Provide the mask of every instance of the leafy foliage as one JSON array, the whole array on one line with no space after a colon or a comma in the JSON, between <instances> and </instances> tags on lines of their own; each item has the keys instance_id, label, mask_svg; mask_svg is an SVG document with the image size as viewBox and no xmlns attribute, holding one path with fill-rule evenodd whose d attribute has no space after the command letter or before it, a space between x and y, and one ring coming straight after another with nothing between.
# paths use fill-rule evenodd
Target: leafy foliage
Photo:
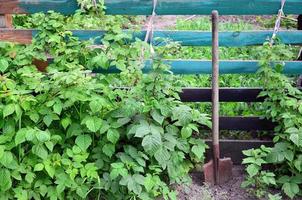
<instances>
[{"instance_id":1,"label":"leafy foliage","mask_svg":"<svg viewBox=\"0 0 302 200\"><path fill-rule=\"evenodd\" d=\"M24 46L5 43L0 43L0 117L4 120L0 120L0 199L89 199L153 199L161 195L164 199L176 199L176 193L169 188L169 184L189 181L188 173L195 162L203 163L206 146L203 140L197 138L199 131L197 127L210 124L207 116L181 103L178 96L179 80L169 72L169 66L162 63L159 55L153 59L153 72L144 76L141 71L142 67L141 50L147 46L143 41L136 41L130 44L125 42L130 36L122 32L122 25L119 17L104 17L103 3L91 6L91 1L78 1L83 10L75 14L82 19L91 16L98 17L108 32L102 40L103 45L93 49L92 42L81 42L65 29L66 18L57 13L37 14L27 20L41 30L31 45ZM110 66L116 66L122 72L115 76L99 75L92 78L90 70L99 67L106 69ZM33 63L37 60L46 60L52 56L52 61L43 72L39 71ZM112 88L125 84L128 88Z\"/></svg>"},{"instance_id":2,"label":"leafy foliage","mask_svg":"<svg viewBox=\"0 0 302 200\"><path fill-rule=\"evenodd\" d=\"M270 186L280 187L287 196L291 198L301 194L300 188L302 183L301 178L302 174L301 161L301 134L302 120L301 116L302 112L302 93L298 88L294 87L292 82L285 76L281 74L283 67L283 63L275 64L273 67L271 62L292 57L292 52L286 50L283 45L270 46L269 44L264 44L263 58L260 63L262 68L257 72L263 81L264 91L259 95L266 98L262 108L265 112L266 118L271 120L277 124L275 129L274 146L270 148L261 147L260 149L246 151L245 154L249 158L244 159L243 163L248 164L247 169L248 175L247 182L244 183L244 186L255 186L258 190L258 196L266 195L266 188ZM267 164L273 164L274 170L266 169Z\"/></svg>"}]
</instances>

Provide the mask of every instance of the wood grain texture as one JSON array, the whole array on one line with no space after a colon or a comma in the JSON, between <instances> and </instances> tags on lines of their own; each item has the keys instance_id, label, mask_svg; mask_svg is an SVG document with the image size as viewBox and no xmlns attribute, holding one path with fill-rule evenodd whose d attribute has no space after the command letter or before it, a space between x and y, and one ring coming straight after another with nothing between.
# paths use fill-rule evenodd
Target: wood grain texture
<instances>
[{"instance_id":1,"label":"wood grain texture","mask_svg":"<svg viewBox=\"0 0 302 200\"><path fill-rule=\"evenodd\" d=\"M211 38L211 32L195 31L154 31L154 35L153 46L162 46L167 44L167 40L178 42L183 46L211 46L212 39ZM262 45L266 41L272 36L272 31L247 31L245 32L220 32L219 34L220 46L231 47L237 47L255 45ZM105 31L99 30L72 30L73 34L81 40L85 40L94 39L96 44L101 44L101 39L105 36ZM302 44L302 31L280 31L278 34L279 39L286 44L298 45ZM124 30L128 33L132 34L133 42L136 38L144 40L146 31L134 32ZM25 30L2 30L7 36L15 34L19 31L22 31L23 34ZM21 38L17 40L19 41L25 40L23 37L26 37L31 33L25 34L27 35L20 34L17 36ZM32 33L33 37L39 32L35 30L27 30Z\"/></svg>"},{"instance_id":2,"label":"wood grain texture","mask_svg":"<svg viewBox=\"0 0 302 200\"><path fill-rule=\"evenodd\" d=\"M230 157L235 165L239 165L241 164L244 157L245 157L241 151L246 150L254 148L254 149L258 148L262 145L264 145L268 147L272 147L274 143L272 141L266 140L234 140L220 139L220 144L221 158L228 157ZM206 152L206 161L210 161L212 152L209 148ZM211 148L211 140L206 140L206 142Z\"/></svg>"},{"instance_id":3,"label":"wood grain texture","mask_svg":"<svg viewBox=\"0 0 302 200\"><path fill-rule=\"evenodd\" d=\"M280 7L280 0L201 0L160 0L157 5L156 12L159 15L191 15L195 14L202 15L210 15L212 10L218 10L221 15L266 15L277 14ZM73 14L78 7L76 0L4 0L0 0L0 14L23 13L28 13L45 12L52 10L66 14ZM107 8L106 13L108 14L137 15L150 15L152 11L152 0L105 0L105 4ZM301 14L302 4L302 0L287 0L284 9L285 14Z\"/></svg>"},{"instance_id":4,"label":"wood grain texture","mask_svg":"<svg viewBox=\"0 0 302 200\"><path fill-rule=\"evenodd\" d=\"M19 1L17 0L0 0L0 14L15 14L26 13L26 11L22 8L19 6ZM31 1L31 4L34 4L34 1Z\"/></svg>"},{"instance_id":5,"label":"wood grain texture","mask_svg":"<svg viewBox=\"0 0 302 200\"><path fill-rule=\"evenodd\" d=\"M211 61L199 60L164 60L165 63L171 66L171 71L175 74L212 74ZM255 73L259 68L258 61L237 61L220 61L220 74L248 74ZM288 74L302 74L302 61L286 61L285 64L283 73ZM121 72L116 68L112 67L107 70L100 68L94 70L94 73L117 73ZM142 71L145 73L149 73L152 69L152 61L146 61L146 64Z\"/></svg>"},{"instance_id":6,"label":"wood grain texture","mask_svg":"<svg viewBox=\"0 0 302 200\"><path fill-rule=\"evenodd\" d=\"M26 44L30 44L32 41L32 31L30 30L24 30L6 29L0 29L0 41L5 41L17 43Z\"/></svg>"},{"instance_id":7,"label":"wood grain texture","mask_svg":"<svg viewBox=\"0 0 302 200\"><path fill-rule=\"evenodd\" d=\"M219 91L219 101L222 102L263 102L264 98L258 98L258 96L262 90L261 88L220 88ZM181 97L182 102L211 102L211 93L212 89L210 88L184 88L180 94L180 99Z\"/></svg>"}]
</instances>

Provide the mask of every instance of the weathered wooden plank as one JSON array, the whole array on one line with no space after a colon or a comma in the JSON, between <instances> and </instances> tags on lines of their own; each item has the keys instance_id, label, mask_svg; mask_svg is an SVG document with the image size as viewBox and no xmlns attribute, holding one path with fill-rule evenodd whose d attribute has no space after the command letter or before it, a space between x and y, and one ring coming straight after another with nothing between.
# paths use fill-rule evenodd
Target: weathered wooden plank
<instances>
[{"instance_id":1,"label":"weathered wooden plank","mask_svg":"<svg viewBox=\"0 0 302 200\"><path fill-rule=\"evenodd\" d=\"M211 65L211 61L195 60L164 60L165 63L171 66L171 71L175 74L211 74L212 69ZM259 68L258 61L237 61L220 61L220 74L246 74L255 73ZM286 61L285 64L283 73L288 74L302 74L302 61ZM116 68L112 67L107 70L100 68L93 71L95 73L117 73L121 72ZM145 73L149 73L152 69L152 61L146 61L146 64L142 71Z\"/></svg>"},{"instance_id":2,"label":"weathered wooden plank","mask_svg":"<svg viewBox=\"0 0 302 200\"><path fill-rule=\"evenodd\" d=\"M256 117L220 117L220 130L228 130L247 131L251 131L255 130L264 131L271 131L274 129L275 125L270 121Z\"/></svg>"},{"instance_id":3,"label":"weathered wooden plank","mask_svg":"<svg viewBox=\"0 0 302 200\"><path fill-rule=\"evenodd\" d=\"M167 40L171 40L179 43L183 46L211 46L211 32L195 31L154 31L154 35L153 46L161 46L165 45ZM272 36L272 31L247 31L245 32L220 32L219 34L220 46L233 47L247 46L254 45L262 45L266 41ZM105 34L105 31L97 30L72 30L73 34L81 40L95 39L95 44L101 44L101 38L103 38ZM287 44L298 45L302 44L302 31L279 31L278 36L283 43ZM0 40L15 41L16 37L16 33L19 41L29 41L30 33L34 37L37 33L37 31L26 30L30 32L25 35L21 34L18 35L18 32L20 31L24 34L24 30L19 30L7 29L9 30L3 30L0 32L6 36L1 37ZM142 40L145 38L146 31L134 32L128 31L124 31L132 35L133 39L138 38ZM12 37L15 40L11 40Z\"/></svg>"},{"instance_id":4,"label":"weathered wooden plank","mask_svg":"<svg viewBox=\"0 0 302 200\"><path fill-rule=\"evenodd\" d=\"M0 41L4 41L17 43L26 44L30 44L32 41L32 31L30 30L23 30L5 29L0 29Z\"/></svg>"},{"instance_id":5,"label":"weathered wooden plank","mask_svg":"<svg viewBox=\"0 0 302 200\"><path fill-rule=\"evenodd\" d=\"M241 164L244 157L245 157L241 151L246 150L254 148L254 149L258 148L262 145L264 145L268 147L272 147L273 146L273 142L269 140L232 140L222 139L224 140L220 140L220 148L221 158L228 157L230 157L235 165L239 165ZM210 160L212 152L209 148L206 152L206 161ZM211 147L212 142L210 141L212 140L206 140L206 143Z\"/></svg>"},{"instance_id":6,"label":"weathered wooden plank","mask_svg":"<svg viewBox=\"0 0 302 200\"><path fill-rule=\"evenodd\" d=\"M264 98L258 98L259 93L263 90L260 88L220 88L219 93L219 101L222 102L263 102ZM180 94L180 99L181 97L182 102L211 102L211 93L212 89L210 88L184 88Z\"/></svg>"},{"instance_id":7,"label":"weathered wooden plank","mask_svg":"<svg viewBox=\"0 0 302 200\"><path fill-rule=\"evenodd\" d=\"M159 15L190 15L194 14L203 15L209 15L212 10L218 10L221 15L264 15L277 14L280 7L280 0L235 0L230 1L228 0L202 0L204 1L196 0L159 0L155 11ZM23 13L28 13L45 12L52 10L66 14L72 14L78 7L76 0L0 0L0 14ZM107 14L138 15L150 15L152 11L152 0L105 0L105 4L107 8ZM287 0L285 6L284 12L287 14L301 14L302 2L299 0Z\"/></svg>"}]
</instances>

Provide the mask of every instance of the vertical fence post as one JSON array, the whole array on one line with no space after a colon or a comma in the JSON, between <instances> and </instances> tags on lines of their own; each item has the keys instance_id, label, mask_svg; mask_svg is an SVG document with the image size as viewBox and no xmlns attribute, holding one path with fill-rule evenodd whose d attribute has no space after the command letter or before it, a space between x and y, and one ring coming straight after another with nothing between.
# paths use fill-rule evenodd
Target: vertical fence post
<instances>
[{"instance_id":1,"label":"vertical fence post","mask_svg":"<svg viewBox=\"0 0 302 200\"><path fill-rule=\"evenodd\" d=\"M216 11L212 11L212 126L213 148L214 180L214 184L218 184L219 182L219 160L220 156L219 141L219 55L218 28L218 12Z\"/></svg>"},{"instance_id":2,"label":"vertical fence post","mask_svg":"<svg viewBox=\"0 0 302 200\"><path fill-rule=\"evenodd\" d=\"M12 28L12 15L0 15L0 28Z\"/></svg>"}]
</instances>

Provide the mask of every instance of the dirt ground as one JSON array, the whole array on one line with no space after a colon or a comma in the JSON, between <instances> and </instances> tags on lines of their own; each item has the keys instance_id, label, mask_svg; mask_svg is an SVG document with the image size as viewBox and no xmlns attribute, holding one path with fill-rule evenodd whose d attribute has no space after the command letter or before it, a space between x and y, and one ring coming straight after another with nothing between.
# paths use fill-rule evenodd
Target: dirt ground
<instances>
[{"instance_id":1,"label":"dirt ground","mask_svg":"<svg viewBox=\"0 0 302 200\"><path fill-rule=\"evenodd\" d=\"M242 166L235 166L233 169L233 179L227 183L223 185L219 186L212 186L206 185L202 183L202 172L197 172L191 173L192 180L192 184L189 186L177 186L176 189L178 192L178 199L181 200L257 200L250 196L245 190L240 187L241 184L244 179L244 170Z\"/></svg>"}]
</instances>

